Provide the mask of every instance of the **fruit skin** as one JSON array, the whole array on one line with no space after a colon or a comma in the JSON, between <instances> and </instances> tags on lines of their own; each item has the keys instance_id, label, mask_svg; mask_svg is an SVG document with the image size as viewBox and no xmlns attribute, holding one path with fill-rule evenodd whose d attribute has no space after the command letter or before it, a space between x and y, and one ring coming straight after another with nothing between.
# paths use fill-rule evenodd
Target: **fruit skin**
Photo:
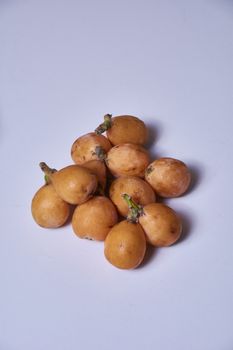
<instances>
[{"instance_id":1,"label":"fruit skin","mask_svg":"<svg viewBox=\"0 0 233 350\"><path fill-rule=\"evenodd\" d=\"M70 165L54 173L50 176L51 181L57 193L62 199L68 203L76 205L83 203L93 196L97 188L97 183L98 185L97 179L95 175L91 173L91 171L85 168L78 165Z\"/></svg>"},{"instance_id":2,"label":"fruit skin","mask_svg":"<svg viewBox=\"0 0 233 350\"><path fill-rule=\"evenodd\" d=\"M96 196L84 203L76 207L72 219L72 226L75 233L78 237L101 241L103 241L106 237L111 228L118 222L118 217L116 209L111 200L106 197L100 196Z\"/></svg>"},{"instance_id":3,"label":"fruit skin","mask_svg":"<svg viewBox=\"0 0 233 350\"><path fill-rule=\"evenodd\" d=\"M181 161L176 159L170 158L161 158L152 162L147 168L145 172L145 179L152 187L159 196L168 198L177 197L185 193L189 186L191 181L191 175L189 170L187 166Z\"/></svg>"},{"instance_id":4,"label":"fruit skin","mask_svg":"<svg viewBox=\"0 0 233 350\"><path fill-rule=\"evenodd\" d=\"M104 253L107 260L113 265L121 269L131 269L135 268L140 265L145 255L146 249L146 240L145 235L142 228L139 224L131 223L125 220L119 223L112 228L107 236L105 240L104 247Z\"/></svg>"},{"instance_id":5,"label":"fruit skin","mask_svg":"<svg viewBox=\"0 0 233 350\"><path fill-rule=\"evenodd\" d=\"M146 205L143 209L143 214L139 218L139 222L143 229L145 233L147 241L154 246L158 247L162 247L169 246L176 242L180 237L182 230L182 224L180 219L177 215L175 211L169 207L163 204L159 203L153 203Z\"/></svg>"},{"instance_id":6,"label":"fruit skin","mask_svg":"<svg viewBox=\"0 0 233 350\"><path fill-rule=\"evenodd\" d=\"M145 170L148 165L150 161L148 151L141 146L129 143L125 143L113 147L107 154L106 163L107 166L113 175L117 177L122 176L133 176L144 177Z\"/></svg>"},{"instance_id":7,"label":"fruit skin","mask_svg":"<svg viewBox=\"0 0 233 350\"><path fill-rule=\"evenodd\" d=\"M119 212L122 216L127 217L129 210L128 206L124 199L123 199L122 195L126 193L138 204L143 206L150 203L155 202L156 198L155 193L151 186L145 181L138 177L134 176L123 176L125 177L120 177L114 180L110 186L109 195L111 199L116 206Z\"/></svg>"},{"instance_id":8,"label":"fruit skin","mask_svg":"<svg viewBox=\"0 0 233 350\"><path fill-rule=\"evenodd\" d=\"M69 216L70 212L70 208L69 204L64 201L59 197L54 188L51 184L43 186L37 191L32 200L31 206L31 210L33 218L37 224L45 228L56 228L62 226L67 220Z\"/></svg>"},{"instance_id":9,"label":"fruit skin","mask_svg":"<svg viewBox=\"0 0 233 350\"><path fill-rule=\"evenodd\" d=\"M84 167L88 169L94 174L96 175L99 183L103 191L105 189L106 185L107 174L107 170L104 162L99 160L92 160L83 164L83 168Z\"/></svg>"},{"instance_id":10,"label":"fruit skin","mask_svg":"<svg viewBox=\"0 0 233 350\"><path fill-rule=\"evenodd\" d=\"M134 116L128 115L124 115L120 116L116 116L111 119L111 126L106 133L108 138L113 145L116 145L124 143L132 143L142 145L146 144L147 138L147 133L148 135L147 129L143 121L138 118Z\"/></svg>"},{"instance_id":11,"label":"fruit skin","mask_svg":"<svg viewBox=\"0 0 233 350\"><path fill-rule=\"evenodd\" d=\"M74 162L75 163L81 165L91 160L98 160L103 159L105 154L109 151L112 146L108 139L105 136L101 135L97 135L96 133L92 132L82 136L75 140L72 146L71 151L71 156Z\"/></svg>"}]
</instances>

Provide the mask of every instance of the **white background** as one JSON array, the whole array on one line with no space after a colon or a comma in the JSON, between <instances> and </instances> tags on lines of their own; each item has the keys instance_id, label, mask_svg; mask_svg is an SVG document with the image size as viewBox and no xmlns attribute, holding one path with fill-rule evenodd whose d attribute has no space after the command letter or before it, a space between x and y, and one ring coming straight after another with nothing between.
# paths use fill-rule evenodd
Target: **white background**
<instances>
[{"instance_id":1,"label":"white background","mask_svg":"<svg viewBox=\"0 0 233 350\"><path fill-rule=\"evenodd\" d=\"M1 161L0 258L0 350L77 350L153 349L164 350L233 350L233 168L232 163L233 135L233 0L156 0L152 1L120 0L0 0L0 157ZM181 198L166 201L182 215L184 223L183 239L172 247L151 251L142 267L132 271L121 271L107 263L103 255L103 244L77 239L69 225L57 230L43 230L33 222L30 212L30 204L33 194L43 183L43 177L37 163L44 161L58 169L71 163L70 148L76 137L94 129L99 123L105 113L136 115L144 119L151 128L152 156L172 156L187 162L193 173L193 185L189 193Z\"/></svg>"}]
</instances>

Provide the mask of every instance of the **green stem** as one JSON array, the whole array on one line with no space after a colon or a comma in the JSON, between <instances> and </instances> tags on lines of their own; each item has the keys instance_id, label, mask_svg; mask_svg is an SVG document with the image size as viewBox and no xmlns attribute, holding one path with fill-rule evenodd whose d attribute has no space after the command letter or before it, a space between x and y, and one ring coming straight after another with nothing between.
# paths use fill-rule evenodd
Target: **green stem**
<instances>
[{"instance_id":1,"label":"green stem","mask_svg":"<svg viewBox=\"0 0 233 350\"><path fill-rule=\"evenodd\" d=\"M45 176L44 174L44 179L46 184L50 184L51 182L51 178L50 180L51 175L57 171L56 169L53 169L48 166L45 162L41 162L39 165L41 169L44 172Z\"/></svg>"},{"instance_id":2,"label":"green stem","mask_svg":"<svg viewBox=\"0 0 233 350\"><path fill-rule=\"evenodd\" d=\"M104 117L104 122L99 125L95 130L96 135L97 134L101 134L108 130L110 127L111 129L112 123L112 115L110 114L106 114Z\"/></svg>"},{"instance_id":3,"label":"green stem","mask_svg":"<svg viewBox=\"0 0 233 350\"><path fill-rule=\"evenodd\" d=\"M123 199L125 200L127 204L129 209L129 213L127 217L127 220L130 222L136 223L138 222L138 218L143 214L143 209L141 205L136 204L132 197L125 193L125 194L122 195Z\"/></svg>"}]
</instances>

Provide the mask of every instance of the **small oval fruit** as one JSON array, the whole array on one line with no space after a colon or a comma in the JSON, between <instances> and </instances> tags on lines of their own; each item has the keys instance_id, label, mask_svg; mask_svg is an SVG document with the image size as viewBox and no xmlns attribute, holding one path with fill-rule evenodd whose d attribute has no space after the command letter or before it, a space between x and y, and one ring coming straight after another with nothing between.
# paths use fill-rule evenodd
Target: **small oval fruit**
<instances>
[{"instance_id":1,"label":"small oval fruit","mask_svg":"<svg viewBox=\"0 0 233 350\"><path fill-rule=\"evenodd\" d=\"M187 191L191 181L191 175L189 170L187 166L181 161L176 159L170 158L161 158L152 162L147 168L145 172L145 179L152 187L159 196L167 198L177 197L180 196Z\"/></svg>"},{"instance_id":2,"label":"small oval fruit","mask_svg":"<svg viewBox=\"0 0 233 350\"><path fill-rule=\"evenodd\" d=\"M83 238L94 240L103 241L106 237L111 228L118 222L118 217L116 209L111 200L106 197L100 196L95 196L86 202L76 207L72 219L72 226L75 233L78 237Z\"/></svg>"},{"instance_id":3,"label":"small oval fruit","mask_svg":"<svg viewBox=\"0 0 233 350\"><path fill-rule=\"evenodd\" d=\"M37 224L45 228L56 228L62 226L67 220L69 216L70 212L70 205L60 198L51 183L43 186L37 191L32 200L31 207L32 216Z\"/></svg>"},{"instance_id":4,"label":"small oval fruit","mask_svg":"<svg viewBox=\"0 0 233 350\"><path fill-rule=\"evenodd\" d=\"M102 160L104 159L106 154L110 149L112 147L109 141L105 136L101 135L97 135L96 133L92 132L82 136L75 140L72 146L71 151L71 156L74 162L75 163L81 165L91 160Z\"/></svg>"},{"instance_id":5,"label":"small oval fruit","mask_svg":"<svg viewBox=\"0 0 233 350\"><path fill-rule=\"evenodd\" d=\"M150 161L148 151L139 145L129 143L125 143L112 147L107 155L106 164L109 169L113 175L117 177L122 176L133 176L144 177L145 170L148 165Z\"/></svg>"},{"instance_id":6,"label":"small oval fruit","mask_svg":"<svg viewBox=\"0 0 233 350\"><path fill-rule=\"evenodd\" d=\"M176 242L180 238L182 230L182 224L180 219L177 215L175 211L169 207L163 204L159 203L152 203L147 205L143 209L143 214L139 218L139 222L143 229L145 233L148 242L156 247L162 247L169 246Z\"/></svg>"},{"instance_id":7,"label":"small oval fruit","mask_svg":"<svg viewBox=\"0 0 233 350\"><path fill-rule=\"evenodd\" d=\"M125 177L120 177L114 180L110 186L109 195L111 199L116 206L119 212L122 216L127 217L129 210L128 206L122 196L126 193L138 204L143 206L150 203L155 202L156 198L155 193L151 186L147 182L142 179L138 177L132 176L123 176Z\"/></svg>"},{"instance_id":8,"label":"small oval fruit","mask_svg":"<svg viewBox=\"0 0 233 350\"><path fill-rule=\"evenodd\" d=\"M147 140L147 136L148 132L145 124L142 120L137 117L129 115L124 115L112 117L109 113L104 118L104 122L96 129L96 133L100 134L106 131L107 136L110 141L113 145L116 145L124 143L132 143L141 145L145 144Z\"/></svg>"},{"instance_id":9,"label":"small oval fruit","mask_svg":"<svg viewBox=\"0 0 233 350\"><path fill-rule=\"evenodd\" d=\"M113 265L121 269L131 269L135 268L140 265L145 255L146 249L146 242L145 235L140 225L135 223L131 223L125 220L119 223L112 228L107 236L105 240L104 247L104 253L107 260Z\"/></svg>"},{"instance_id":10,"label":"small oval fruit","mask_svg":"<svg viewBox=\"0 0 233 350\"><path fill-rule=\"evenodd\" d=\"M169 246L175 242L179 239L182 231L182 224L180 219L177 215L176 212L169 207L163 204L159 203L152 203L148 204L143 207L135 203L129 195L125 193L123 197L127 204L129 208L129 213L127 217L127 220L134 223L140 223L145 233L148 242L157 247Z\"/></svg>"},{"instance_id":11,"label":"small oval fruit","mask_svg":"<svg viewBox=\"0 0 233 350\"><path fill-rule=\"evenodd\" d=\"M39 165L53 185L57 193L62 199L68 203L76 205L83 203L93 196L97 188L97 178L90 170L78 165L72 165L65 167L58 171L54 172L43 162Z\"/></svg>"}]
</instances>

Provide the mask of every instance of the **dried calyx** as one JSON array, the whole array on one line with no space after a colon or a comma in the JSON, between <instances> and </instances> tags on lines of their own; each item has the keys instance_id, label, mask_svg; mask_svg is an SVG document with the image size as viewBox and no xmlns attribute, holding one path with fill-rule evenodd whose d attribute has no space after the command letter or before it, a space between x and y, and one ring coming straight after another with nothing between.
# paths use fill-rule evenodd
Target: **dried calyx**
<instances>
[{"instance_id":1,"label":"dried calyx","mask_svg":"<svg viewBox=\"0 0 233 350\"><path fill-rule=\"evenodd\" d=\"M108 130L110 127L111 129L112 123L112 115L110 114L106 114L104 117L104 122L99 125L95 130L96 135L97 134L101 134Z\"/></svg>"},{"instance_id":2,"label":"dried calyx","mask_svg":"<svg viewBox=\"0 0 233 350\"><path fill-rule=\"evenodd\" d=\"M95 151L92 152L92 154L97 156L99 160L103 161L103 159L104 161L106 157L106 153L104 149L100 146L96 146Z\"/></svg>"},{"instance_id":3,"label":"dried calyx","mask_svg":"<svg viewBox=\"0 0 233 350\"><path fill-rule=\"evenodd\" d=\"M132 198L132 197L125 193L125 194L122 195L123 199L125 200L127 204L129 209L129 213L127 217L127 221L134 223L137 223L140 216L144 214L143 209L144 208L140 205L135 203L135 202Z\"/></svg>"}]
</instances>

